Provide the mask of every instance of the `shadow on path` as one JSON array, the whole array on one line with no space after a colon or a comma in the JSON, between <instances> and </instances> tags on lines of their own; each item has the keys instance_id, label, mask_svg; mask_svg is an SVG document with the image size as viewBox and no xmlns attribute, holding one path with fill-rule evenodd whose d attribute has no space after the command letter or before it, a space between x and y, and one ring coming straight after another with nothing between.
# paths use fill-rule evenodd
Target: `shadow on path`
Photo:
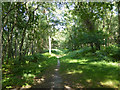
<instances>
[{"instance_id":1,"label":"shadow on path","mask_svg":"<svg viewBox=\"0 0 120 90\"><path fill-rule=\"evenodd\" d=\"M35 78L34 82L35 80L35 85L34 85L29 89L27 90L32 90L36 88L47 88L51 89L51 90L55 88L59 89L63 89L64 87L63 82L62 84L62 79L59 73L60 64L59 57L57 61L57 63L58 61L57 66L51 66L48 71L47 69L44 76L41 77L43 78Z\"/></svg>"}]
</instances>

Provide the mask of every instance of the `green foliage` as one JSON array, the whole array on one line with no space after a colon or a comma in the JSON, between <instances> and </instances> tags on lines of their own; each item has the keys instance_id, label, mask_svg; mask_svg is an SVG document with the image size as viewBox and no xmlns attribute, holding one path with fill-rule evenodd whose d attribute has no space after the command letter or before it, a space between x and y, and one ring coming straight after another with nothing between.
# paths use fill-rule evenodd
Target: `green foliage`
<instances>
[{"instance_id":1,"label":"green foliage","mask_svg":"<svg viewBox=\"0 0 120 90\"><path fill-rule=\"evenodd\" d=\"M52 53L54 53L58 55L59 55L63 52L61 50L57 49L52 49Z\"/></svg>"},{"instance_id":2,"label":"green foliage","mask_svg":"<svg viewBox=\"0 0 120 90\"><path fill-rule=\"evenodd\" d=\"M82 49L69 52L68 55L69 57L78 59L84 56L88 53L91 52L91 48L87 47L83 48Z\"/></svg>"},{"instance_id":3,"label":"green foliage","mask_svg":"<svg viewBox=\"0 0 120 90\"><path fill-rule=\"evenodd\" d=\"M79 50L79 51L75 51L71 52L71 55L70 55L68 56L69 55L60 58L61 63L60 72L64 82L66 82L64 83L72 88L80 88L78 87L87 88L118 88L119 82L119 75L115 73L118 73L119 71L119 67L117 62L109 61L110 58L105 56L104 55L101 59L99 55L103 54L103 52L99 51L100 50L96 51L96 55L95 55L90 52L88 52L92 54L87 55L88 53L85 55L81 55L83 53L79 54L78 56L76 54L78 53L76 52L81 52L85 51ZM73 53L74 55L75 53L76 57L75 58L71 58L71 56L72 54L74 57ZM79 56L80 55L80 57L79 57Z\"/></svg>"},{"instance_id":4,"label":"green foliage","mask_svg":"<svg viewBox=\"0 0 120 90\"><path fill-rule=\"evenodd\" d=\"M2 69L3 67L3 74L2 76L3 80L2 84L3 82L3 87L4 89L9 88L25 86L26 84L28 85L32 85L34 83L33 80L35 77L39 76L39 77L43 75L44 71L52 65L56 65L57 61L56 63L56 57L47 57L46 55L38 54L40 53L36 54L35 54L31 56L25 56L21 59L25 59L21 61L15 59L11 59L11 64L10 62L7 64L3 64Z\"/></svg>"},{"instance_id":5,"label":"green foliage","mask_svg":"<svg viewBox=\"0 0 120 90\"><path fill-rule=\"evenodd\" d=\"M33 55L34 59L33 61L35 62L40 61L47 60L45 59L47 58L42 55L38 53ZM36 60L38 61L35 61Z\"/></svg>"},{"instance_id":6,"label":"green foliage","mask_svg":"<svg viewBox=\"0 0 120 90\"><path fill-rule=\"evenodd\" d=\"M104 52L106 52L108 56L112 57L114 60L115 61L116 61L120 60L119 53L120 55L120 51L118 46L116 45L112 45L107 47L104 49Z\"/></svg>"},{"instance_id":7,"label":"green foliage","mask_svg":"<svg viewBox=\"0 0 120 90\"><path fill-rule=\"evenodd\" d=\"M64 66L62 66L62 71L65 67L66 72L74 70L71 72L80 73L83 72L83 78L82 83L87 85L85 78L93 80L93 83L96 84L95 80L100 81L100 79L108 80L110 74L111 79L117 79L114 73L117 72L117 68L116 64L120 59L119 54L120 56L120 48L116 44L119 39L118 38L119 34L118 29L119 29L118 16L116 15L118 7L117 8L117 3L113 2L103 3L105 2L89 2L63 3L29 2L2 2L2 23L3 21L2 27L2 31L3 56L3 89L26 85L28 84L33 85L33 79L40 74L44 73L45 69L49 68L49 66L56 64L56 55L64 56L66 53L65 60L61 59ZM52 39L52 45L51 43L52 48L61 48L59 49L52 49L52 54L50 55L46 49L48 49L48 39L49 35ZM106 75L104 72L108 70L109 75ZM88 73L92 77L87 76ZM80 81L77 82L78 76L77 76L76 83ZM84 63L86 65L80 65ZM117 84L119 82L116 80ZM81 71L79 72L79 68ZM72 78L76 77L76 76L72 77ZM64 11L63 9L64 6Z\"/></svg>"},{"instance_id":8,"label":"green foliage","mask_svg":"<svg viewBox=\"0 0 120 90\"><path fill-rule=\"evenodd\" d=\"M116 11L113 10L113 6L116 7L116 4L114 3L104 3L88 2L90 3L83 2L79 2L74 4L75 6L73 10L70 10L69 14L72 16L68 19L70 20L74 20L70 23L74 23L73 25L67 24L68 25L69 25L66 30L68 29L68 34L67 32L68 38L67 36L65 44L69 50L76 50L80 48L81 47L87 46L91 44L91 48L93 48L95 50L99 50L102 45L106 45L110 43L110 44L117 43L116 40L115 30L117 33L118 27L115 27L116 24L117 26L117 22L113 22L112 20L118 20L118 18L114 15ZM65 14L65 17L69 17L70 16ZM107 9L102 9L105 8Z\"/></svg>"},{"instance_id":9,"label":"green foliage","mask_svg":"<svg viewBox=\"0 0 120 90\"><path fill-rule=\"evenodd\" d=\"M120 57L119 59L119 53L120 53L118 48L119 47L115 45L111 45L107 47L102 47L102 49L101 50L97 50L95 53L96 56L100 59L102 59L108 61L119 61Z\"/></svg>"}]
</instances>

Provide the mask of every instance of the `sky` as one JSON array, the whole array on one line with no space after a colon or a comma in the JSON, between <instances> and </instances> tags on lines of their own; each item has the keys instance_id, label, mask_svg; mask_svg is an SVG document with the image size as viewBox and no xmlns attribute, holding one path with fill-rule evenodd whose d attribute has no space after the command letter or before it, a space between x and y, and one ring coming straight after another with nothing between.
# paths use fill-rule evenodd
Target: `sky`
<instances>
[{"instance_id":1,"label":"sky","mask_svg":"<svg viewBox=\"0 0 120 90\"><path fill-rule=\"evenodd\" d=\"M70 10L73 10L74 8L74 4L70 5L68 10L68 8L66 8L65 4L60 4L58 3L57 5L56 12L54 12L55 16L62 22L64 22L65 18L64 14ZM59 25L54 27L60 30L60 31L65 30L63 29L67 26L61 25L63 26ZM68 4L67 2L66 4Z\"/></svg>"}]
</instances>

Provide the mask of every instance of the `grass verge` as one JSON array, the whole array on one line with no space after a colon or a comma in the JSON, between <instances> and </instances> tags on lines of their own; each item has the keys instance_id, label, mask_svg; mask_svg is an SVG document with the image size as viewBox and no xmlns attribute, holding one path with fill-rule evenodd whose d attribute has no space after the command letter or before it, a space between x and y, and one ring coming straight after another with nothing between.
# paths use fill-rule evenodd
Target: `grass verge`
<instances>
[{"instance_id":1,"label":"grass verge","mask_svg":"<svg viewBox=\"0 0 120 90\"><path fill-rule=\"evenodd\" d=\"M91 54L93 53L89 54L88 53L85 55L86 54L82 55L80 54L73 51L72 53L71 51L71 54L67 54L67 55L60 58L61 65L60 68L60 72L64 82L64 85L66 85L72 88L118 88L120 81L119 83L119 78L118 74L119 70L118 62L114 62L109 60L103 60L102 58L96 57L98 56ZM76 56L74 55L73 54L75 54L74 53L78 55ZM72 54L74 56L72 58ZM79 57L77 57L77 56L79 55Z\"/></svg>"}]
</instances>

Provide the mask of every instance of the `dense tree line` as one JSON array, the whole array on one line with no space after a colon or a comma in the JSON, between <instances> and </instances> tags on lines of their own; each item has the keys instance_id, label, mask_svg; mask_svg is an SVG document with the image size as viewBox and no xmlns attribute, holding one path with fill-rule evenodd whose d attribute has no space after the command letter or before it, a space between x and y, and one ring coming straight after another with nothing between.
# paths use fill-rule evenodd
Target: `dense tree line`
<instances>
[{"instance_id":1,"label":"dense tree line","mask_svg":"<svg viewBox=\"0 0 120 90\"><path fill-rule=\"evenodd\" d=\"M114 61L117 63L118 60L120 60L119 53L120 55L120 1L118 2L54 2L56 3L50 2L51 3L43 2L3 2L2 5L2 19L2 29L0 33L0 49L2 52L2 56L0 53L0 58L2 57L2 61L3 65L2 64L3 71L2 69L3 74L2 79L3 77L3 88L14 88L14 86L22 86L34 81L32 80L36 78L36 75L40 75L46 69L51 65L55 65L57 60L56 56L59 55L68 55L68 57L64 56L69 61L67 58L76 59L82 60L81 57L89 57L93 60L102 61L108 63L111 59L112 63ZM53 57L51 52L54 52ZM60 50L54 49L56 48L60 49ZM63 52L61 50L64 49ZM48 52L49 49L49 54Z\"/></svg>"},{"instance_id":2,"label":"dense tree line","mask_svg":"<svg viewBox=\"0 0 120 90\"><path fill-rule=\"evenodd\" d=\"M71 50L75 50L80 48L84 46L90 46L93 50L100 50L101 45L102 46L107 47L111 45L118 45L119 43L119 22L119 15L115 13L119 13L118 7L119 9L119 3L108 3L102 2L104 3L92 2L88 3L82 2L78 2L74 3L74 5L75 8L72 10L71 10L69 14L70 14L73 16L69 19L72 19L74 24L73 25L72 27L68 27L68 33L69 31L68 37L70 38L66 40L68 46L65 46ZM65 16L68 17L70 16Z\"/></svg>"},{"instance_id":3,"label":"dense tree line","mask_svg":"<svg viewBox=\"0 0 120 90\"><path fill-rule=\"evenodd\" d=\"M2 37L2 41L3 47L2 51L3 55L3 61L5 57L6 58L14 58L23 56L39 52L43 52L44 50L49 48L50 40L50 39L53 41L52 45L53 49L55 47L65 47L71 50L76 50L85 46L89 46L91 47L93 52L96 50L100 50L102 46L104 47L108 47L112 45L119 46L120 28L120 17L119 12L120 14L119 6L120 8L120 2L84 2L64 3L55 3L33 2L8 2L6 3L2 3L2 32L3 30ZM54 18L56 17L53 13L58 5L60 10L60 6L64 6L68 11L64 11L60 14L63 15L64 19L60 22L61 19L55 21ZM62 33L65 34L63 36L67 38L69 38L63 41L59 41L61 40L54 41L55 33ZM64 31L60 32L59 31L55 32L56 28L54 26L59 24L65 26ZM69 9L72 5L73 9L69 10ZM51 39L51 35L54 36L52 39Z\"/></svg>"},{"instance_id":4,"label":"dense tree line","mask_svg":"<svg viewBox=\"0 0 120 90\"><path fill-rule=\"evenodd\" d=\"M34 3L36 2L9 2L5 3L2 3L2 27L3 31L2 35L3 51L3 59L7 57L8 58L14 57L12 58L19 57L24 56L22 55L27 55L39 52L43 52L43 49L47 49L48 47L48 38L51 26L49 23L50 22L50 18L48 21L48 17L50 17L50 13L54 10L52 8L48 8L53 4L51 3L47 3L47 4L43 2L39 3L41 2ZM47 12L49 13L46 13Z\"/></svg>"}]
</instances>

